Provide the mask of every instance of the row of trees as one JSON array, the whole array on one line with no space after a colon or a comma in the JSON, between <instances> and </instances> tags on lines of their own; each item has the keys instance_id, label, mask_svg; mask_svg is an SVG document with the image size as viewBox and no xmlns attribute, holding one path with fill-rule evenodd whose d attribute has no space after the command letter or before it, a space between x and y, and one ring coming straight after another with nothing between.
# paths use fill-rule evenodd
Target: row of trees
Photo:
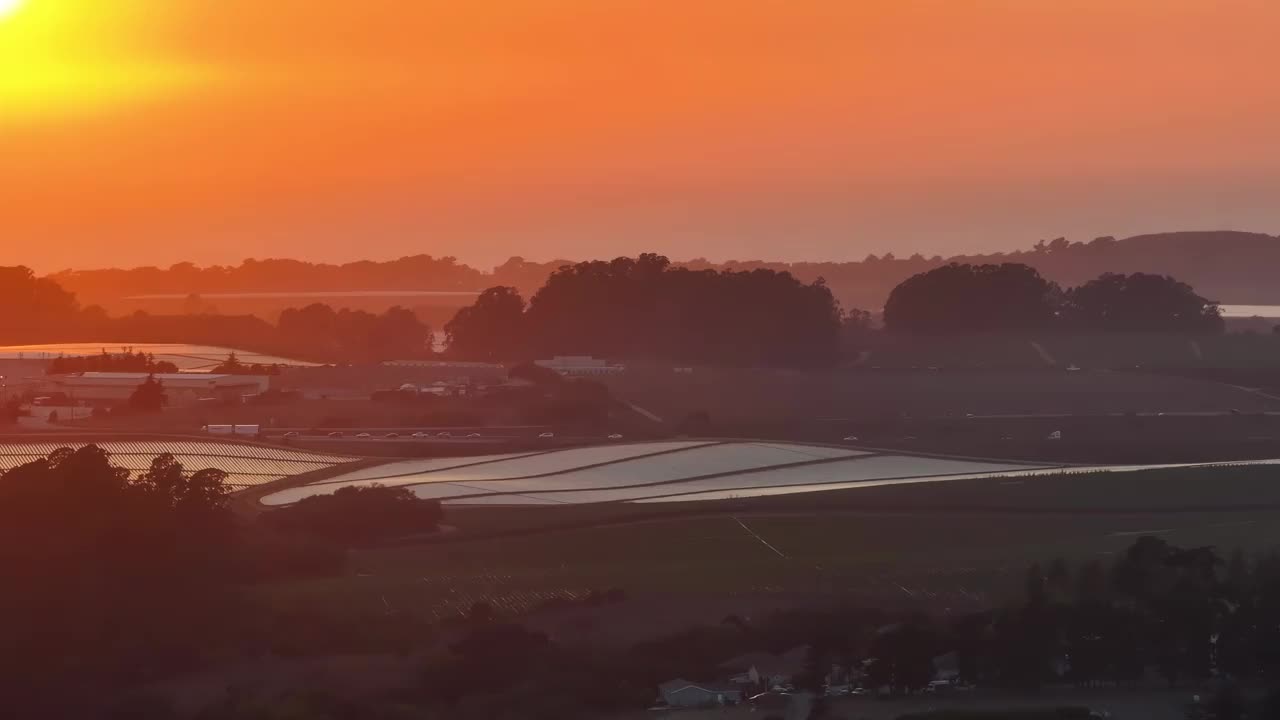
<instances>
[{"instance_id":1,"label":"row of trees","mask_svg":"<svg viewBox=\"0 0 1280 720\"><path fill-rule=\"evenodd\" d=\"M0 474L0 626L5 652L0 654L0 689L8 716L51 719L96 717L161 718L175 716L161 703L130 701L135 691L171 676L273 652L340 652L371 645L380 651L414 642L419 629L390 618L355 617L347 627L300 612L283 615L241 591L244 584L261 580L329 574L342 569L344 550L353 545L435 530L442 514L438 501L418 499L402 487L347 488L333 495L251 517L236 516L230 508L226 473L217 469L190 470L169 453L156 457L145 471L134 473L113 463L109 453L90 444L76 449L64 448ZM207 717L268 717L215 712ZM102 712L116 705L117 715Z\"/></svg>"},{"instance_id":2,"label":"row of trees","mask_svg":"<svg viewBox=\"0 0 1280 720\"><path fill-rule=\"evenodd\" d=\"M352 360L378 360L419 358L431 353L432 329L419 320L413 311L394 306L380 314L359 310L338 309L319 303L295 309L287 309L281 313L277 325L280 342L286 347L305 348L314 356Z\"/></svg>"},{"instance_id":3,"label":"row of trees","mask_svg":"<svg viewBox=\"0 0 1280 720\"><path fill-rule=\"evenodd\" d=\"M1008 252L927 257L919 253L870 254L860 261L792 262L745 260L714 262L701 258L676 263L689 269L746 272L762 269L789 273L804 283L823 278L844 307L881 308L892 288L908 277L953 262L979 264L1011 262L1031 265L1052 281L1065 285L1078 285L1105 272L1153 272L1182 278L1212 297L1237 304L1275 302L1274 283L1269 269L1280 261L1280 245L1275 237L1260 233L1211 231L1163 233L1121 239L1105 236L1086 241L1042 240L1027 249ZM458 263L455 258L417 255L384 262L361 261L338 266L294 260L247 260L238 266L199 267L183 262L167 268L149 267L58 272L51 278L89 302L106 302L122 296L157 293L177 294L283 290L471 290L495 286L513 286L528 298L542 286L550 275L570 260L535 261L515 256L486 272Z\"/></svg>"},{"instance_id":4,"label":"row of trees","mask_svg":"<svg viewBox=\"0 0 1280 720\"><path fill-rule=\"evenodd\" d=\"M59 357L53 360L47 370L47 374L62 374L88 372L117 372L163 374L179 372L176 365L167 361L157 361L154 355L126 348L121 353L110 353L104 349L96 355Z\"/></svg>"},{"instance_id":5,"label":"row of trees","mask_svg":"<svg viewBox=\"0 0 1280 720\"><path fill-rule=\"evenodd\" d=\"M114 318L97 306L81 308L75 297L49 278L38 278L26 267L0 268L0 344L101 341L108 342L170 342L230 346L330 362L360 362L423 357L431 354L432 329L410 310L395 306L381 313L333 308L322 303L283 311L276 325L251 315L152 315L141 312ZM177 369L136 352L62 360L58 372L103 370L165 373Z\"/></svg>"},{"instance_id":6,"label":"row of trees","mask_svg":"<svg viewBox=\"0 0 1280 720\"><path fill-rule=\"evenodd\" d=\"M1180 548L1154 537L1142 537L1109 569L1094 560L1072 572L1062 560L1055 561L1045 572L1039 564L1028 570L1024 603L963 617L945 627L924 616L896 626L874 638L867 653L878 660L869 665L872 683L906 691L922 688L933 675L932 658L948 650L956 652L961 678L984 686L1035 688L1047 683L1069 682L1081 686L1135 686L1155 672L1171 686L1197 686L1215 677L1239 681L1273 677L1280 668L1280 556L1274 553L1251 561L1238 552L1225 562L1211 547Z\"/></svg>"},{"instance_id":7,"label":"row of trees","mask_svg":"<svg viewBox=\"0 0 1280 720\"><path fill-rule=\"evenodd\" d=\"M762 269L789 273L804 283L824 278L844 307L881 308L893 287L910 276L954 262L979 264L1013 262L1031 265L1048 278L1063 285L1078 285L1104 272L1152 272L1180 277L1214 298L1241 303L1275 302L1274 284L1270 268L1280 261L1280 245L1272 235L1224 231L1165 233L1122 239L1106 236L1085 241L1043 240L1024 250L944 257L905 253L870 254L858 262L790 262L746 260L717 263L700 258L677 263L689 269L746 272ZM514 257L486 272L457 262L454 258L417 255L384 262L363 261L336 266L295 260L247 260L237 266L200 267L182 262L167 268L149 267L58 272L53 279L89 302L106 302L122 296L158 293L177 294L285 290L471 290L495 286L512 286L529 298L553 272L570 261L558 259L543 262Z\"/></svg>"},{"instance_id":8,"label":"row of trees","mask_svg":"<svg viewBox=\"0 0 1280 720\"><path fill-rule=\"evenodd\" d=\"M884 322L888 330L929 333L1036 331L1055 329L1095 331L1170 331L1204 333L1222 332L1223 321L1216 305L1195 293L1190 286L1171 277L1141 273L1125 274L1108 273L1074 288L1064 289L1045 279L1029 265L1007 263L996 265L951 264L912 276L893 289L884 308Z\"/></svg>"},{"instance_id":9,"label":"row of trees","mask_svg":"<svg viewBox=\"0 0 1280 720\"><path fill-rule=\"evenodd\" d=\"M450 351L462 357L496 360L571 354L695 364L765 366L819 366L835 362L841 314L833 297L821 281L803 284L787 273L764 270L745 272L696 271L672 266L666 257L646 253L638 257L580 263L559 268L526 305L515 288L501 287L487 289L472 306L463 309L445 327Z\"/></svg>"}]
</instances>

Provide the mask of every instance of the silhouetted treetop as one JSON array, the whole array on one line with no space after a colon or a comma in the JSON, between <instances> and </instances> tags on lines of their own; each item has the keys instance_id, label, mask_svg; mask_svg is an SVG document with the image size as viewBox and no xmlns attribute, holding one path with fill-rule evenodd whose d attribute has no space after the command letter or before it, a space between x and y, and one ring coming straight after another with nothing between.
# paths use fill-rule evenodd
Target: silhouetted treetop
<instances>
[{"instance_id":1,"label":"silhouetted treetop","mask_svg":"<svg viewBox=\"0 0 1280 720\"><path fill-rule=\"evenodd\" d=\"M1223 321L1217 306L1196 293L1191 286L1168 276L1139 273L1128 274L1108 273L1067 292L1069 321L1073 324L1085 328L1111 330L1219 332L1223 329Z\"/></svg>"},{"instance_id":2,"label":"silhouetted treetop","mask_svg":"<svg viewBox=\"0 0 1280 720\"><path fill-rule=\"evenodd\" d=\"M1217 306L1195 293L1190 286L1171 277L1138 273L1127 275L1109 273L1065 292L1042 278L1030 266L1008 263L997 266L949 265L911 277L894 289L885 310L885 325L890 330L920 333L1009 332L1051 330L1199 332L1219 333L1225 328Z\"/></svg>"},{"instance_id":3,"label":"silhouetted treetop","mask_svg":"<svg viewBox=\"0 0 1280 720\"><path fill-rule=\"evenodd\" d=\"M449 350L458 356L487 361L499 361L515 359L527 354L524 332L524 321L525 302L514 287L499 286L486 289L471 306L460 309L444 327Z\"/></svg>"},{"instance_id":4,"label":"silhouetted treetop","mask_svg":"<svg viewBox=\"0 0 1280 720\"><path fill-rule=\"evenodd\" d=\"M806 285L787 273L761 269L744 272L696 270L672 266L668 258L650 253L637 257L579 263L558 268L532 298L517 324L517 295L510 289L491 289L474 305L459 312L453 323L451 351L463 357L488 358L520 356L587 355L641 362L650 361L719 365L820 366L836 361L840 316L836 302L821 279ZM523 338L522 353L510 346L512 337Z\"/></svg>"},{"instance_id":5,"label":"silhouetted treetop","mask_svg":"<svg viewBox=\"0 0 1280 720\"><path fill-rule=\"evenodd\" d=\"M889 330L932 333L989 331L1030 330L1047 328L1054 322L1061 293L1057 286L1043 279L1037 271L1026 265L1007 263L996 265L963 265L954 263L907 278L891 292L884 311L885 324Z\"/></svg>"}]
</instances>

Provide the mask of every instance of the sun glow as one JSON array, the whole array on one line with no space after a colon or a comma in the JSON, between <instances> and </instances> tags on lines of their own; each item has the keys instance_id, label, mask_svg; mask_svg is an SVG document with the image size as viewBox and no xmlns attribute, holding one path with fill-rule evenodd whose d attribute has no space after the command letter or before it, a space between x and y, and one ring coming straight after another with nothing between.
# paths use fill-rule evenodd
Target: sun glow
<instances>
[{"instance_id":1,"label":"sun glow","mask_svg":"<svg viewBox=\"0 0 1280 720\"><path fill-rule=\"evenodd\" d=\"M117 107L154 96L190 80L191 69L162 57L148 47L153 29L142 24L147 18L131 10L130 3L108 3L97 0L0 0L0 124L44 122Z\"/></svg>"},{"instance_id":2,"label":"sun glow","mask_svg":"<svg viewBox=\"0 0 1280 720\"><path fill-rule=\"evenodd\" d=\"M13 15L24 5L25 0L0 0L0 20L4 20Z\"/></svg>"}]
</instances>

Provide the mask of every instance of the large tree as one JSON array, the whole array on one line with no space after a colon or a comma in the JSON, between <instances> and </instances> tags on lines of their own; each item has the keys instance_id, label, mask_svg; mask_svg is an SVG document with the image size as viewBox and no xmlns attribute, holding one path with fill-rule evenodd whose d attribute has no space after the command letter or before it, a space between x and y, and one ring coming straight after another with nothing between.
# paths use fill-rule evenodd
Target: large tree
<instances>
[{"instance_id":1,"label":"large tree","mask_svg":"<svg viewBox=\"0 0 1280 720\"><path fill-rule=\"evenodd\" d=\"M142 681L200 659L217 636L229 610L233 524L225 505L225 474L215 468L189 474L170 456L162 456L142 476L131 480L129 471L112 464L109 454L92 444L75 450L65 448L0 474L0 588L0 633L7 651L0 654L0 687L10 716L31 718L100 717L87 709L123 686Z\"/></svg>"},{"instance_id":2,"label":"large tree","mask_svg":"<svg viewBox=\"0 0 1280 720\"><path fill-rule=\"evenodd\" d=\"M1130 331L1162 331L1221 332L1224 324L1217 306L1196 293L1191 286L1168 276L1142 273L1124 274L1108 273L1067 292L1070 323L1079 328Z\"/></svg>"},{"instance_id":3,"label":"large tree","mask_svg":"<svg viewBox=\"0 0 1280 720\"><path fill-rule=\"evenodd\" d=\"M1031 266L1013 263L976 265L954 263L909 277L892 291L884 308L884 322L891 331L934 333L989 331L1019 331L1044 329L1054 324L1060 292L1056 285L1047 281Z\"/></svg>"},{"instance_id":4,"label":"large tree","mask_svg":"<svg viewBox=\"0 0 1280 720\"><path fill-rule=\"evenodd\" d=\"M588 354L637 362L647 361L716 365L772 366L813 366L834 363L838 350L840 315L833 296L821 280L806 285L788 273L762 269L741 272L672 268L667 258L645 253L639 257L581 263L559 268L531 300L525 317L530 346L540 354Z\"/></svg>"},{"instance_id":5,"label":"large tree","mask_svg":"<svg viewBox=\"0 0 1280 720\"><path fill-rule=\"evenodd\" d=\"M449 352L459 357L480 360L496 361L517 359L527 354L524 329L525 302L514 287L500 286L486 289L471 306L462 308L444 327Z\"/></svg>"},{"instance_id":6,"label":"large tree","mask_svg":"<svg viewBox=\"0 0 1280 720\"><path fill-rule=\"evenodd\" d=\"M135 410L142 412L159 412L168 402L168 398L161 381L153 374L148 376L144 382L135 388L129 399L129 406Z\"/></svg>"}]
</instances>

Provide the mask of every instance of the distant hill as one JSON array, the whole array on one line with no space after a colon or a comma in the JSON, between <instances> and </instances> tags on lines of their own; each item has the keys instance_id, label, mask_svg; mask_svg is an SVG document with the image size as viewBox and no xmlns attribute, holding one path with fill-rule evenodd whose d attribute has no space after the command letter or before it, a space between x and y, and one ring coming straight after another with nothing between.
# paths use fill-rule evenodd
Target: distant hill
<instances>
[{"instance_id":1,"label":"distant hill","mask_svg":"<svg viewBox=\"0 0 1280 720\"><path fill-rule=\"evenodd\" d=\"M720 264L698 259L676 263L687 267L744 270L759 268L786 270L805 282L822 276L845 308L879 309L894 286L906 278L948 262L1018 262L1032 265L1048 278L1064 285L1076 285L1105 272L1146 272L1172 275L1191 284L1201 295L1220 302L1236 304L1280 304L1280 283L1276 282L1276 268L1280 266L1280 237L1257 233L1229 231L1192 231L1141 235L1121 240L1105 237L1086 242L1070 242L1064 239L1042 242L1025 251L926 258L918 254L903 258L888 254L853 262L808 262L732 261ZM421 255L383 262L366 261L337 265L290 260L247 260L238 266L201 268L185 262L168 268L109 269L64 271L50 276L65 288L76 293L83 304L100 304L117 311L124 297L153 294L202 294L260 292L421 291L478 291L494 285L514 285L527 297L538 289L552 271L569 261L532 262L517 256L487 272L457 262L456 258Z\"/></svg>"}]
</instances>

